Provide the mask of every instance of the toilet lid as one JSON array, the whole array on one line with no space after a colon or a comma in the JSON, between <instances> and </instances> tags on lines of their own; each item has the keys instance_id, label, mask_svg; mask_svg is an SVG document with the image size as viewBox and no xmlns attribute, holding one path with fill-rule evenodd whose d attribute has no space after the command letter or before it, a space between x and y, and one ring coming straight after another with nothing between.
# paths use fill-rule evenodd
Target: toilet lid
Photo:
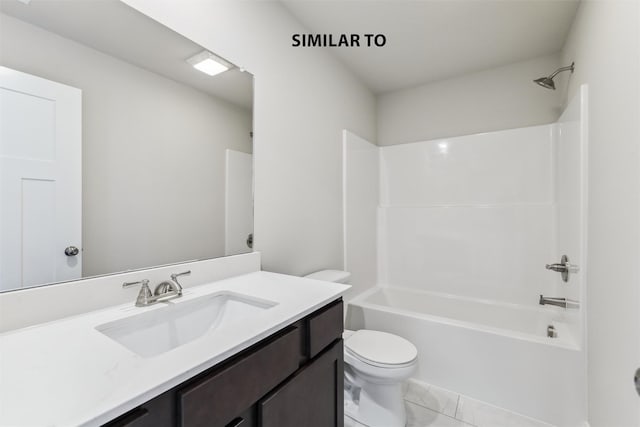
<instances>
[{"instance_id":1,"label":"toilet lid","mask_svg":"<svg viewBox=\"0 0 640 427\"><path fill-rule=\"evenodd\" d=\"M345 340L345 346L350 352L364 361L368 361L375 364L394 365L399 365L406 364L413 361L417 356L417 349L412 343L401 337L388 333L378 331L366 330L358 330Z\"/></svg>"}]
</instances>

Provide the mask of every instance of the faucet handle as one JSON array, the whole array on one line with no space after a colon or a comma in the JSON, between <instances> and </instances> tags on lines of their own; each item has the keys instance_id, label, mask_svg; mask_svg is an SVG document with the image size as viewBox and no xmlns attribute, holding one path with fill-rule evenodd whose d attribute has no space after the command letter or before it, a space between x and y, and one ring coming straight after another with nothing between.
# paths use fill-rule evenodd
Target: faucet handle
<instances>
[{"instance_id":1,"label":"faucet handle","mask_svg":"<svg viewBox=\"0 0 640 427\"><path fill-rule=\"evenodd\" d=\"M171 279L177 282L177 280L176 279L181 276L190 275L191 273L191 271L190 270L179 273L175 273L170 275Z\"/></svg>"},{"instance_id":2,"label":"faucet handle","mask_svg":"<svg viewBox=\"0 0 640 427\"><path fill-rule=\"evenodd\" d=\"M123 289L124 288L132 286L139 284L142 284L143 289L146 285L148 287L149 280L147 279L143 279L143 280L131 282L124 282L122 285Z\"/></svg>"},{"instance_id":3,"label":"faucet handle","mask_svg":"<svg viewBox=\"0 0 640 427\"><path fill-rule=\"evenodd\" d=\"M190 275L191 271L190 270L179 273L175 273L170 276L172 280L177 286L177 291L179 295L182 295L182 286L177 279L177 278L181 276Z\"/></svg>"},{"instance_id":4,"label":"faucet handle","mask_svg":"<svg viewBox=\"0 0 640 427\"><path fill-rule=\"evenodd\" d=\"M142 285L139 293L137 297L135 305L141 307L149 305L150 301L149 301L153 296L153 295L148 285L150 280L144 279L140 281L131 282L127 282L123 283L122 287L124 288L135 285L140 284Z\"/></svg>"},{"instance_id":5,"label":"faucet handle","mask_svg":"<svg viewBox=\"0 0 640 427\"><path fill-rule=\"evenodd\" d=\"M566 255L562 255L560 263L546 264L545 269L550 270L561 273L562 280L565 282L568 282L570 273L576 273L579 271L579 267L570 263L568 258Z\"/></svg>"}]
</instances>

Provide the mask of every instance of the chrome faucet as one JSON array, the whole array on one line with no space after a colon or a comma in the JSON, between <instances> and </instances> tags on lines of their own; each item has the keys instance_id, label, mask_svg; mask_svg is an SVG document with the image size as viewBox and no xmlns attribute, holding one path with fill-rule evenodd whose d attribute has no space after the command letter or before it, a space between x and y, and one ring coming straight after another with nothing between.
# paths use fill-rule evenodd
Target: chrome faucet
<instances>
[{"instance_id":1,"label":"chrome faucet","mask_svg":"<svg viewBox=\"0 0 640 427\"><path fill-rule=\"evenodd\" d=\"M564 308L579 308L579 302L565 298L545 297L542 295L540 295L539 302L540 305L552 305Z\"/></svg>"},{"instance_id":2,"label":"chrome faucet","mask_svg":"<svg viewBox=\"0 0 640 427\"><path fill-rule=\"evenodd\" d=\"M183 293L183 289L177 278L184 275L189 275L192 271L186 271L181 273L171 274L171 280L166 280L157 285L155 289L152 293L148 285L150 281L146 279L139 281L122 283L123 288L139 284L141 284L141 288L136 300L135 305L139 307L149 306L159 302L163 302L180 297Z\"/></svg>"},{"instance_id":3,"label":"chrome faucet","mask_svg":"<svg viewBox=\"0 0 640 427\"><path fill-rule=\"evenodd\" d=\"M177 278L181 276L190 275L191 270L180 273L171 274L171 280L166 280L157 285L154 291L154 295L160 297L170 297L174 298L182 296L183 288L179 282Z\"/></svg>"}]
</instances>

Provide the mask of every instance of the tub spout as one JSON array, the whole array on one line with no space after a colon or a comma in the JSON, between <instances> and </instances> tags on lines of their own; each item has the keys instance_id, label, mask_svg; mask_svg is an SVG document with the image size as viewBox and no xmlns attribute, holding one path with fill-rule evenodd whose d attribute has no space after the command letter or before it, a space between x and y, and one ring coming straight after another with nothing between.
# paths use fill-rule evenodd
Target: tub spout
<instances>
[{"instance_id":1,"label":"tub spout","mask_svg":"<svg viewBox=\"0 0 640 427\"><path fill-rule=\"evenodd\" d=\"M564 308L579 308L579 302L565 298L545 297L542 295L540 295L539 302L540 305L552 305Z\"/></svg>"}]
</instances>

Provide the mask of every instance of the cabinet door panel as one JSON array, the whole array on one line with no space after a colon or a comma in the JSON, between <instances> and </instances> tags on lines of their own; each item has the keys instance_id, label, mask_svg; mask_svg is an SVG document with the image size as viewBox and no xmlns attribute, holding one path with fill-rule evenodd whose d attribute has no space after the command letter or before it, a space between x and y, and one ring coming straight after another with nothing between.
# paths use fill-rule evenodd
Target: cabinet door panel
<instances>
[{"instance_id":1,"label":"cabinet door panel","mask_svg":"<svg viewBox=\"0 0 640 427\"><path fill-rule=\"evenodd\" d=\"M279 387L258 403L260 426L265 427L342 427L344 422L343 407L343 344L341 339L305 367L299 371L284 384Z\"/></svg>"},{"instance_id":2,"label":"cabinet door panel","mask_svg":"<svg viewBox=\"0 0 640 427\"><path fill-rule=\"evenodd\" d=\"M259 348L179 390L178 397L179 425L183 427L217 426L224 427L247 408L252 405L286 378L298 369L300 332L297 328L289 327Z\"/></svg>"}]
</instances>

